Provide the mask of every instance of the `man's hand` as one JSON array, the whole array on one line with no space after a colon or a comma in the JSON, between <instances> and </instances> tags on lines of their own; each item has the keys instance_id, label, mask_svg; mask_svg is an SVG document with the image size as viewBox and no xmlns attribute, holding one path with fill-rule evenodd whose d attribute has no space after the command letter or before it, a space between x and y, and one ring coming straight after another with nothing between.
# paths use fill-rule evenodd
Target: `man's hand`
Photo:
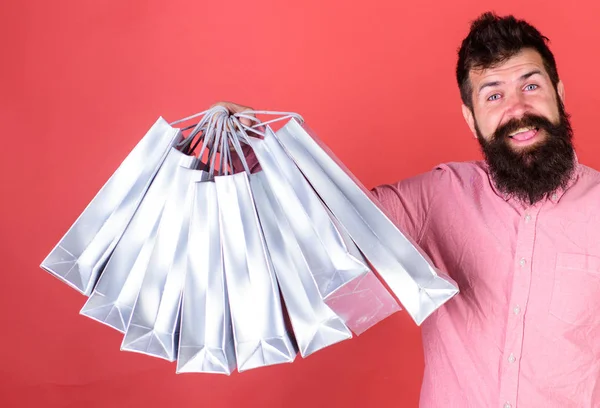
<instances>
[{"instance_id":1,"label":"man's hand","mask_svg":"<svg viewBox=\"0 0 600 408\"><path fill-rule=\"evenodd\" d=\"M242 105L230 102L223 101L214 104L211 107L220 106L226 108L230 115L254 110L252 108ZM260 166L250 146L243 144L242 149L243 155L251 171L256 171L260 170ZM237 154L232 157L231 167L233 172L243 171L242 165L240 159ZM257 124L250 119L241 117L239 120L243 125L250 127ZM235 149L230 141L229 145L229 149L233 151ZM249 113L248 116L257 117L253 114ZM257 134L253 134L253 136L258 136Z\"/></svg>"},{"instance_id":2,"label":"man's hand","mask_svg":"<svg viewBox=\"0 0 600 408\"><path fill-rule=\"evenodd\" d=\"M214 104L210 107L212 108L216 106L221 106L227 109L231 115L232 114L241 113L245 111L252 111L253 109L249 107L230 102L223 101ZM240 122L245 125L249 127L255 124L250 120L246 118L239 118ZM247 115L255 117L255 114L249 114Z\"/></svg>"},{"instance_id":3,"label":"man's hand","mask_svg":"<svg viewBox=\"0 0 600 408\"><path fill-rule=\"evenodd\" d=\"M230 102L224 101L214 103L211 108L218 106L224 107L229 113L231 115L248 111L254 110L250 107ZM238 119L240 123L246 126L251 127L257 123L247 118L242 117ZM242 150L247 154L251 151L248 145L242 144ZM229 140L228 145L230 151L235 150L233 143ZM247 132L255 137L259 137L258 135L251 132ZM248 113L247 115L252 117L256 117L253 113ZM217 151L219 151L221 147L217 147Z\"/></svg>"}]
</instances>

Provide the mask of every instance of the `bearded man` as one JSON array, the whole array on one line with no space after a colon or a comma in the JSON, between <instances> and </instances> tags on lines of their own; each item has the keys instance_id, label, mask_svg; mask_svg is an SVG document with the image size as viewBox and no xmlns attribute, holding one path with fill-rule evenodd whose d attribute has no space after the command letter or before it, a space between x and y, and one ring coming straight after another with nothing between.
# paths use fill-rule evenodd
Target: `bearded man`
<instances>
[{"instance_id":1,"label":"bearded man","mask_svg":"<svg viewBox=\"0 0 600 408\"><path fill-rule=\"evenodd\" d=\"M443 164L426 173L372 190L375 196L391 213L400 227L429 255L436 267L448 273L459 285L461 293L432 314L422 325L425 367L420 406L424 408L456 407L599 408L600 401L600 173L578 162L572 142L572 129L563 103L565 91L546 37L530 24L512 16L500 17L492 13L485 13L475 20L459 51L456 75L462 101L462 112L470 130L481 146L485 160ZM222 102L232 113L250 109L240 105Z\"/></svg>"}]
</instances>

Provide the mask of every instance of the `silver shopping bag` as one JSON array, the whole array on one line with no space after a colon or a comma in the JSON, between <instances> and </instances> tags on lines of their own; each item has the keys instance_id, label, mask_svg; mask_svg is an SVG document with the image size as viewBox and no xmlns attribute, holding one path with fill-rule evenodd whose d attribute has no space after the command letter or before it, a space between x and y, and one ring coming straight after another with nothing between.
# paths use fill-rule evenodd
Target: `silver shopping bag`
<instances>
[{"instance_id":1,"label":"silver shopping bag","mask_svg":"<svg viewBox=\"0 0 600 408\"><path fill-rule=\"evenodd\" d=\"M225 272L232 322L238 372L258 367L292 362L297 352L285 324L278 286L266 248L263 235L252 196L247 171L233 175L215 177Z\"/></svg>"},{"instance_id":2,"label":"silver shopping bag","mask_svg":"<svg viewBox=\"0 0 600 408\"><path fill-rule=\"evenodd\" d=\"M262 226L268 224L271 234L264 228L270 255L280 261L274 263L276 272L300 349L303 356L339 341L350 332L344 327L342 331L337 322L340 317L353 332L359 334L399 309L397 303L370 270L353 242L344 238L334 219L297 167L268 129L264 139L246 138L261 165L262 171L251 177L251 181L261 193L261 206L258 201L259 193L255 194ZM329 325L340 329L338 333ZM255 176L263 182L252 180ZM277 239L268 239L279 234ZM286 293L284 287L290 288ZM302 323L294 325L295 321Z\"/></svg>"},{"instance_id":3,"label":"silver shopping bag","mask_svg":"<svg viewBox=\"0 0 600 408\"><path fill-rule=\"evenodd\" d=\"M124 333L129 323L133 308L152 255L156 240L159 225L166 201L174 187L180 184L181 177L185 177L185 170L195 166L197 158L184 154L175 148L171 148L142 202L115 248L94 290L83 307L80 313L110 326Z\"/></svg>"},{"instance_id":4,"label":"silver shopping bag","mask_svg":"<svg viewBox=\"0 0 600 408\"><path fill-rule=\"evenodd\" d=\"M57 277L85 295L89 296L107 260L131 219L171 147L181 140L182 136L179 130L170 126L163 118L159 118L132 150L88 205L52 251L39 266Z\"/></svg>"},{"instance_id":5,"label":"silver shopping bag","mask_svg":"<svg viewBox=\"0 0 600 408\"><path fill-rule=\"evenodd\" d=\"M175 361L177 357L180 306L187 264L188 236L192 195L195 182L205 180L208 174L204 171L182 167L172 182L159 222L154 244L132 313L120 350L137 352L165 359L169 361Z\"/></svg>"},{"instance_id":6,"label":"silver shopping bag","mask_svg":"<svg viewBox=\"0 0 600 408\"><path fill-rule=\"evenodd\" d=\"M326 297L348 282L367 272L368 267L350 255L343 241L325 208L316 194L295 164L285 152L271 132L267 128L267 135L263 140L252 138L247 138L266 177L278 199L288 213L288 217L295 234L299 240L311 269L312 274L323 297Z\"/></svg>"},{"instance_id":7,"label":"silver shopping bag","mask_svg":"<svg viewBox=\"0 0 600 408\"><path fill-rule=\"evenodd\" d=\"M264 233L269 255L280 287L293 330L295 339L303 358L321 349L352 337L351 333L341 318L332 311L325 303L319 290L285 213L285 208L276 200L263 171L250 176L250 182L261 226Z\"/></svg>"},{"instance_id":8,"label":"silver shopping bag","mask_svg":"<svg viewBox=\"0 0 600 408\"><path fill-rule=\"evenodd\" d=\"M326 300L327 305L338 315L342 318L347 325L355 334L360 335L377 323L394 313L402 309L388 290L370 269L367 273L347 283L328 296ZM367 261L347 232L328 210L329 214L351 255L367 265Z\"/></svg>"},{"instance_id":9,"label":"silver shopping bag","mask_svg":"<svg viewBox=\"0 0 600 408\"><path fill-rule=\"evenodd\" d=\"M176 373L203 372L229 374L234 370L236 365L234 344L228 296L224 272L218 207L215 183L208 181L195 184L188 239L187 266L182 303L178 358Z\"/></svg>"},{"instance_id":10,"label":"silver shopping bag","mask_svg":"<svg viewBox=\"0 0 600 408\"><path fill-rule=\"evenodd\" d=\"M317 137L306 125L302 125L293 119L276 132L276 136L287 152L293 159L313 187L359 248L414 320L419 325L432 313L458 293L458 287L452 279L436 270L425 253L396 226L388 215L367 190Z\"/></svg>"}]
</instances>

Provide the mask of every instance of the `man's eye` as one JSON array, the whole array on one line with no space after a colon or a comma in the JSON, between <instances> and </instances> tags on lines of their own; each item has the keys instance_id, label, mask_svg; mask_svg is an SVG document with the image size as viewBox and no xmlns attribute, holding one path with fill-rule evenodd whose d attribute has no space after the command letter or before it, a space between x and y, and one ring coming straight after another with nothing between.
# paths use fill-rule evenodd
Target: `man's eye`
<instances>
[{"instance_id":1,"label":"man's eye","mask_svg":"<svg viewBox=\"0 0 600 408\"><path fill-rule=\"evenodd\" d=\"M490 96L486 99L489 101L494 101L500 98L500 94L494 94Z\"/></svg>"},{"instance_id":2,"label":"man's eye","mask_svg":"<svg viewBox=\"0 0 600 408\"><path fill-rule=\"evenodd\" d=\"M527 85L524 89L524 90L529 91L530 91L534 90L538 88L538 85L534 84L531 84Z\"/></svg>"}]
</instances>

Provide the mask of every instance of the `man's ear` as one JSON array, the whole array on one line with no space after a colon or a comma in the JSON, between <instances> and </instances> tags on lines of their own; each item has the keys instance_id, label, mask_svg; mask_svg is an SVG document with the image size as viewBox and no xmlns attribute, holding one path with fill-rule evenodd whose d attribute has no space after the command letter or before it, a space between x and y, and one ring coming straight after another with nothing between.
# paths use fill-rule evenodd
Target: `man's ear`
<instances>
[{"instance_id":1,"label":"man's ear","mask_svg":"<svg viewBox=\"0 0 600 408\"><path fill-rule=\"evenodd\" d=\"M477 137L477 133L475 127L475 123L474 116L472 111L469 107L464 104L462 106L462 110L463 116L469 128L473 134L476 139Z\"/></svg>"},{"instance_id":2,"label":"man's ear","mask_svg":"<svg viewBox=\"0 0 600 408\"><path fill-rule=\"evenodd\" d=\"M559 97L563 104L564 104L565 98L565 92L564 85L561 79L559 81L557 84L557 92Z\"/></svg>"}]
</instances>

